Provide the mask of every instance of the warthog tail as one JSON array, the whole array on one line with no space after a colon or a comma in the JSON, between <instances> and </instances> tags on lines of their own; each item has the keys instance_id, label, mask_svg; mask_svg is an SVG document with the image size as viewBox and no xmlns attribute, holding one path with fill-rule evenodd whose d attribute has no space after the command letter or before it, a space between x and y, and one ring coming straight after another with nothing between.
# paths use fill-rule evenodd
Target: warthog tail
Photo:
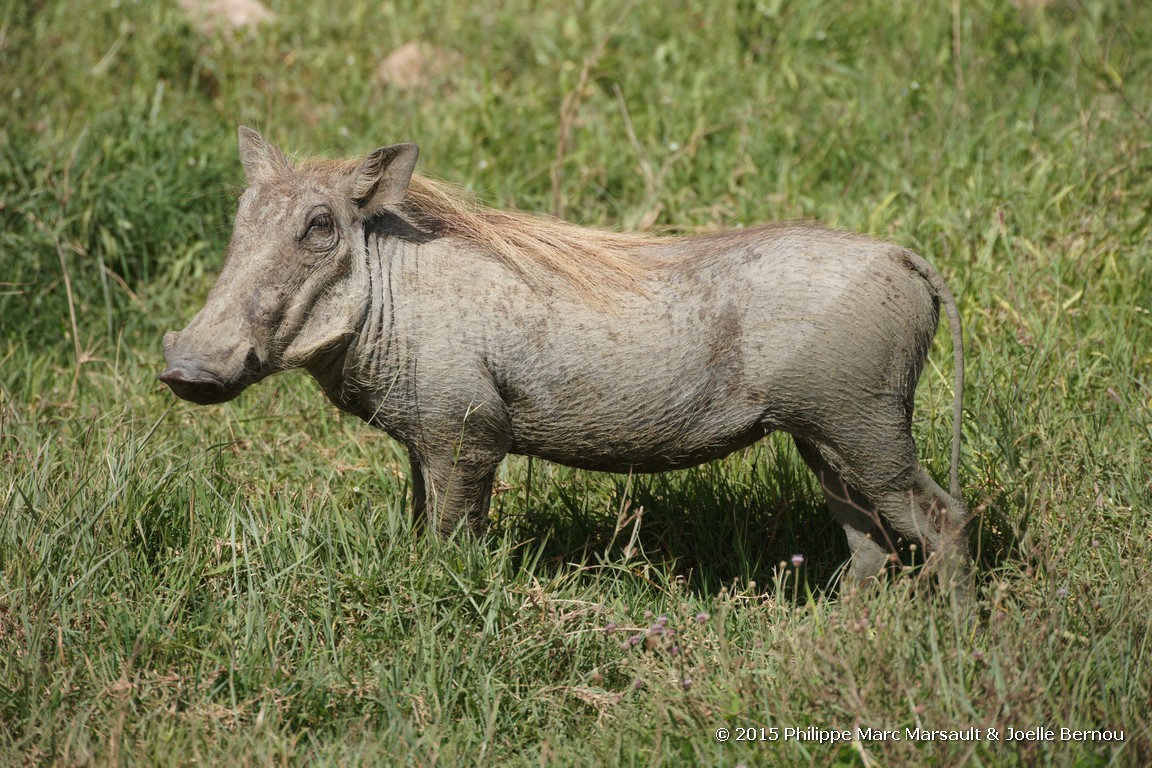
<instances>
[{"instance_id":1,"label":"warthog tail","mask_svg":"<svg viewBox=\"0 0 1152 768\"><path fill-rule=\"evenodd\" d=\"M953 296L940 273L927 261L912 251L904 251L904 258L909 267L922 276L943 303L948 320L953 343L954 375L953 432L950 473L950 494L958 500L960 491L959 476L960 447L962 435L962 425L964 370L963 334L960 316Z\"/></svg>"}]
</instances>

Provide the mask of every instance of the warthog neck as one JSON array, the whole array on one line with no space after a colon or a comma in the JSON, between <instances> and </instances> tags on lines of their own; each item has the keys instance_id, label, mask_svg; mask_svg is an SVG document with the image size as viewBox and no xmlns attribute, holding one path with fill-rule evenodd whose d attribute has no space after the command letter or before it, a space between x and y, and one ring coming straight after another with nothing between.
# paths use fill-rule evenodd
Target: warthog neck
<instances>
[{"instance_id":1,"label":"warthog neck","mask_svg":"<svg viewBox=\"0 0 1152 768\"><path fill-rule=\"evenodd\" d=\"M357 331L348 341L329 356L308 367L309 373L315 378L331 401L338 407L373 423L378 404L376 394L383 379L395 376L392 286L390 271L398 250L418 247L381 232L371 224L365 229L361 268L367 278L359 283L364 286L362 295L346 298L351 303L357 303L361 306L359 322L355 324Z\"/></svg>"}]
</instances>

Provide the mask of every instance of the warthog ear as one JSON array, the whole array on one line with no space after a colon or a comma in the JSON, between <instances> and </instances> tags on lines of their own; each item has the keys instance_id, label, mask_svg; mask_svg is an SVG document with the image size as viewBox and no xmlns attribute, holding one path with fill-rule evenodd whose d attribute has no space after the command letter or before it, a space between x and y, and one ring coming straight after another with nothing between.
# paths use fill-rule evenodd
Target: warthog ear
<instances>
[{"instance_id":1,"label":"warthog ear","mask_svg":"<svg viewBox=\"0 0 1152 768\"><path fill-rule=\"evenodd\" d=\"M357 170L353 179L352 198L359 207L369 213L375 213L385 206L397 204L404 199L418 156L418 146L412 143L404 143L379 148L367 156Z\"/></svg>"},{"instance_id":2,"label":"warthog ear","mask_svg":"<svg viewBox=\"0 0 1152 768\"><path fill-rule=\"evenodd\" d=\"M253 185L270 178L277 173L290 169L291 164L280 150L268 142L256 131L245 126L240 126L238 130L240 159L249 185Z\"/></svg>"}]
</instances>

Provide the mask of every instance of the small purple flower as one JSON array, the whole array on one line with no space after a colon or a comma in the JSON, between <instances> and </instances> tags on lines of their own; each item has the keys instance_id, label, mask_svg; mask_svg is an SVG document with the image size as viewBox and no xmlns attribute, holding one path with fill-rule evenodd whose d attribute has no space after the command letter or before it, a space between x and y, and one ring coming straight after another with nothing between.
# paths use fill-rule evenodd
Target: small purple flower
<instances>
[{"instance_id":1,"label":"small purple flower","mask_svg":"<svg viewBox=\"0 0 1152 768\"><path fill-rule=\"evenodd\" d=\"M637 634L630 637L627 641L630 646L635 646L639 644L643 639L642 635Z\"/></svg>"},{"instance_id":2,"label":"small purple flower","mask_svg":"<svg viewBox=\"0 0 1152 768\"><path fill-rule=\"evenodd\" d=\"M635 678L632 684L632 688L635 690L639 690L644 687L644 683L640 678Z\"/></svg>"},{"instance_id":3,"label":"small purple flower","mask_svg":"<svg viewBox=\"0 0 1152 768\"><path fill-rule=\"evenodd\" d=\"M604 634L613 634L617 630L618 626L615 622L608 622L603 629Z\"/></svg>"},{"instance_id":4,"label":"small purple flower","mask_svg":"<svg viewBox=\"0 0 1152 768\"><path fill-rule=\"evenodd\" d=\"M707 612L698 612L695 617L695 621L699 624L703 624L707 622L710 616Z\"/></svg>"},{"instance_id":5,"label":"small purple flower","mask_svg":"<svg viewBox=\"0 0 1152 768\"><path fill-rule=\"evenodd\" d=\"M692 687L693 683L692 678L684 677L680 682L682 688L687 691Z\"/></svg>"},{"instance_id":6,"label":"small purple flower","mask_svg":"<svg viewBox=\"0 0 1152 768\"><path fill-rule=\"evenodd\" d=\"M673 645L669 650L669 654L674 657L678 656L680 652L679 646Z\"/></svg>"},{"instance_id":7,"label":"small purple flower","mask_svg":"<svg viewBox=\"0 0 1152 768\"><path fill-rule=\"evenodd\" d=\"M1068 589L1066 586L1062 586L1057 589L1056 594L1061 598L1065 598L1068 593Z\"/></svg>"},{"instance_id":8,"label":"small purple flower","mask_svg":"<svg viewBox=\"0 0 1152 768\"><path fill-rule=\"evenodd\" d=\"M794 568L798 568L804 563L805 559L804 554L797 553L792 555L791 559L791 563Z\"/></svg>"},{"instance_id":9,"label":"small purple flower","mask_svg":"<svg viewBox=\"0 0 1152 768\"><path fill-rule=\"evenodd\" d=\"M657 636L663 635L665 630L663 625L657 623L649 627L648 632L650 635Z\"/></svg>"},{"instance_id":10,"label":"small purple flower","mask_svg":"<svg viewBox=\"0 0 1152 768\"><path fill-rule=\"evenodd\" d=\"M667 626L669 620L666 615L661 615L656 618L656 623L661 626Z\"/></svg>"}]
</instances>

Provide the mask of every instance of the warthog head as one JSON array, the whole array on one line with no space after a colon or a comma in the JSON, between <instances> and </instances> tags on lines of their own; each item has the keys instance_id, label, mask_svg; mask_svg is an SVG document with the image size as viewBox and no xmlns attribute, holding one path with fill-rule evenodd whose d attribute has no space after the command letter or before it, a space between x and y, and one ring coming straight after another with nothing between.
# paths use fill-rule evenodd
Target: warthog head
<instances>
[{"instance_id":1,"label":"warthog head","mask_svg":"<svg viewBox=\"0 0 1152 768\"><path fill-rule=\"evenodd\" d=\"M366 306L367 276L364 260L364 221L403 200L418 154L414 143L380 148L359 163L316 163L297 168L253 129L239 129L239 153L249 186L241 197L223 269L204 306L184 330L165 334L163 347L167 368L159 377L178 397L205 405L233 399L249 385L273 373L294 368L318 368L339 355L361 327Z\"/></svg>"}]
</instances>

